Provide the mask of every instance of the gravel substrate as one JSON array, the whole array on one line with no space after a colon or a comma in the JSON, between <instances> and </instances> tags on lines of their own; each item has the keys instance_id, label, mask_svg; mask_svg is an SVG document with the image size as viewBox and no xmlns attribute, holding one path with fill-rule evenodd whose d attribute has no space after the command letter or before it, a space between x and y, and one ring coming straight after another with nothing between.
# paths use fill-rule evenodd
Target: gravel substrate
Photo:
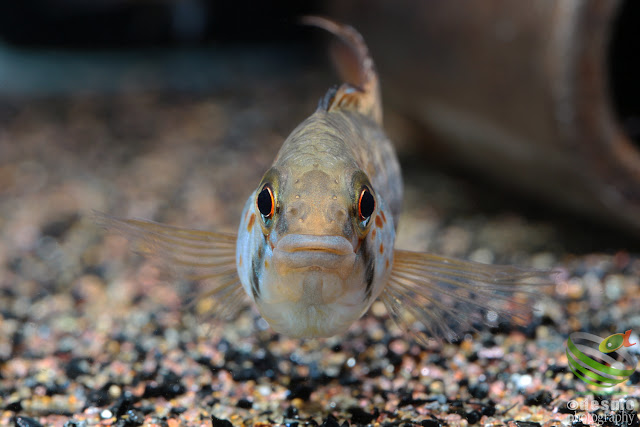
<instances>
[{"instance_id":1,"label":"gravel substrate","mask_svg":"<svg viewBox=\"0 0 640 427\"><path fill-rule=\"evenodd\" d=\"M526 427L592 424L610 414L610 426L639 426L640 375L638 371L610 397L578 380L568 369L565 344L569 332L583 331L605 336L633 328L636 342L640 328L640 253L624 237L548 214L542 207L521 203L476 180L447 176L416 157L416 136L405 121L388 112L388 132L398 144L407 186L397 246L481 261L560 269L558 284L537 294L532 304L536 309L527 325L504 325L464 335L458 342L421 347L394 327L380 302L344 335L322 340L297 341L273 333L251 308L232 321L208 320L206 304L184 305L190 289L168 279L157 265L131 253L125 239L106 234L89 219L93 209L118 216L146 218L193 228L235 231L243 204L290 130L310 113L333 79L302 67L285 75L269 75L266 82L255 69L202 93L144 92L2 99L0 103L0 425L116 425L120 426L237 425L319 425L444 426L469 425ZM636 409L614 412L571 410L568 401L629 400Z\"/></svg>"}]
</instances>

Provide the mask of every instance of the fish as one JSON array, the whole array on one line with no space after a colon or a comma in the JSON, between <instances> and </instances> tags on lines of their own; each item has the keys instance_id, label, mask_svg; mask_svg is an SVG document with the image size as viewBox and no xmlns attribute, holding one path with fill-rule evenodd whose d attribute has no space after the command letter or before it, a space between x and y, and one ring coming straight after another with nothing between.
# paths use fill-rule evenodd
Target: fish
<instances>
[{"instance_id":1,"label":"fish","mask_svg":"<svg viewBox=\"0 0 640 427\"><path fill-rule=\"evenodd\" d=\"M532 281L546 280L548 272L515 266L490 265L433 254L397 249L395 243L403 195L403 184L399 161L392 143L383 130L382 102L379 79L364 39L353 27L319 16L303 17L304 24L321 28L334 35L340 43L334 50L338 71L344 83L329 89L319 102L316 110L293 130L283 143L271 166L250 194L242 210L237 234L182 228L150 221L98 214L97 221L108 229L125 235L142 254L162 260L163 264L180 272L182 278L206 284L206 292L198 297L214 299L211 309L213 317L231 318L252 303L274 331L293 338L321 338L342 334L369 310L374 301L381 300L390 316L402 330L424 344L434 338L456 339L459 333L476 328L477 323L501 315L512 321L525 318L531 304L515 296L517 292L526 292Z\"/></svg>"}]
</instances>

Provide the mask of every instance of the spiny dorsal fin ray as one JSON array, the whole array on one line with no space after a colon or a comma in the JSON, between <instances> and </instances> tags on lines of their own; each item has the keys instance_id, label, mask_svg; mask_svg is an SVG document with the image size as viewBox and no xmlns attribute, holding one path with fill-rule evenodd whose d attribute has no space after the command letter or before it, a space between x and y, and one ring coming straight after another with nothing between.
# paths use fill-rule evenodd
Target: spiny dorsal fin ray
<instances>
[{"instance_id":1,"label":"spiny dorsal fin ray","mask_svg":"<svg viewBox=\"0 0 640 427\"><path fill-rule=\"evenodd\" d=\"M382 126L382 108L378 77L367 47L361 34L352 27L338 23L329 19L317 16L306 16L301 19L304 24L315 26L326 30L339 38L347 46L336 46L332 51L334 63L341 77L345 82L336 89L330 89L331 96L326 96L320 107L328 111L334 111L344 109L348 109L357 111L364 115L372 117L378 124Z\"/></svg>"},{"instance_id":2,"label":"spiny dorsal fin ray","mask_svg":"<svg viewBox=\"0 0 640 427\"><path fill-rule=\"evenodd\" d=\"M487 323L486 315L490 313L511 320L518 320L522 323L527 321L531 311L531 297L539 294L541 285L549 285L553 283L553 272L509 266L491 265L449 258L433 254L396 250L390 280L380 297L394 321L405 331L414 334L419 341L426 345L429 339L438 338L455 339L459 334L475 329L475 324ZM413 326L416 322L422 325L422 330L415 330Z\"/></svg>"}]
</instances>

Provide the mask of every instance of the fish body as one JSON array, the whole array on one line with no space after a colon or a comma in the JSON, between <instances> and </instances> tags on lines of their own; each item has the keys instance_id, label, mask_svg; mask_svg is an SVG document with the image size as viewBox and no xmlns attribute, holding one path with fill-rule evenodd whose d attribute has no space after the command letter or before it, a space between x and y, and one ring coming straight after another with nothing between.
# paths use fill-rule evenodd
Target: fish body
<instances>
[{"instance_id":1,"label":"fish body","mask_svg":"<svg viewBox=\"0 0 640 427\"><path fill-rule=\"evenodd\" d=\"M234 314L248 297L273 329L288 336L305 338L326 337L343 332L366 312L376 299L381 299L392 317L407 331L413 330L422 341L434 336L454 337L457 331L470 327L485 311L516 317L528 310L526 304L516 302L512 295L526 279L543 277L547 273L508 266L493 266L395 249L395 233L401 209L402 183L399 163L392 145L382 129L382 107L377 75L363 39L355 29L320 17L307 17L305 22L328 30L343 41L341 53L350 57L340 69L345 83L331 90L320 100L317 110L297 127L284 142L271 167L248 198L243 210L237 235L183 229L146 221L101 217L99 221L131 238L140 251L163 259L190 272L186 277L210 283L208 294L214 298L221 313ZM415 331L414 324L423 325Z\"/></svg>"}]
</instances>

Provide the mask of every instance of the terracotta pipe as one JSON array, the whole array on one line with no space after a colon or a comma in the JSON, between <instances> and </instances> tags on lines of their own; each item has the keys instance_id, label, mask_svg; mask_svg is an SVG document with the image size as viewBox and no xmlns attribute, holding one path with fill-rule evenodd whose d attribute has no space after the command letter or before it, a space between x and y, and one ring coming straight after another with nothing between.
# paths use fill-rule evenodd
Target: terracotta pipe
<instances>
[{"instance_id":1,"label":"terracotta pipe","mask_svg":"<svg viewBox=\"0 0 640 427\"><path fill-rule=\"evenodd\" d=\"M330 8L333 17L351 23L363 33L379 69L385 100L428 127L460 162L534 195L571 209L578 214L596 218L640 236L640 146L621 125L626 113L637 125L639 97L631 101L633 111L620 112L624 90L613 77L624 76L624 61L639 61L625 56L625 46L637 45L628 55L640 56L639 40L619 40L617 27L633 13L640 19L635 2L601 0L524 2L505 0L466 2L443 0L335 0Z\"/></svg>"}]
</instances>

